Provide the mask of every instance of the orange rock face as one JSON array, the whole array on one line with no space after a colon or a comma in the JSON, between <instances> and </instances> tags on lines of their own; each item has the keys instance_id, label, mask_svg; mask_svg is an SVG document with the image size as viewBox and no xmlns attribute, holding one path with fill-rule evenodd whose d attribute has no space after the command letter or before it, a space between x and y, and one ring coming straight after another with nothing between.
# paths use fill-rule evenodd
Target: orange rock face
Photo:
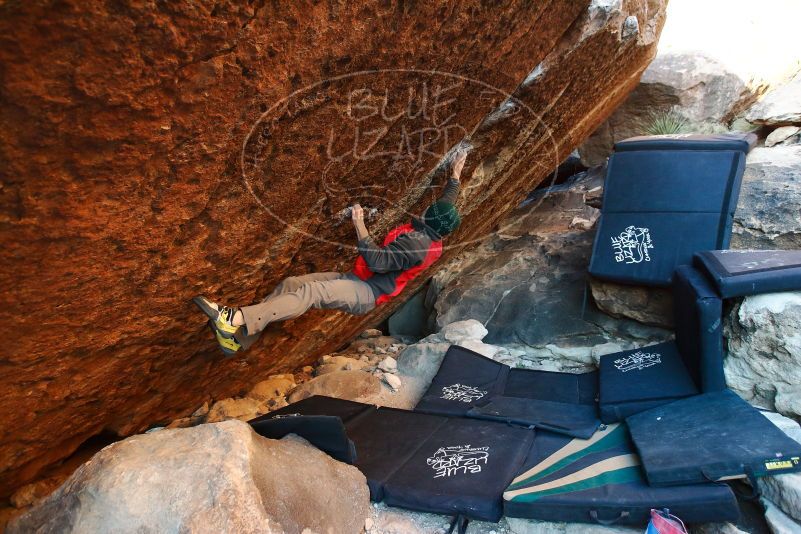
<instances>
[{"instance_id":1,"label":"orange rock face","mask_svg":"<svg viewBox=\"0 0 801 534\"><path fill-rule=\"evenodd\" d=\"M355 256L353 230L340 211L357 200L373 211L367 225L378 235L421 210L434 198L443 179L445 153L464 137L474 146L463 175L462 228L447 240L445 258L486 234L618 105L633 87L654 54L666 0L371 2L89 1L0 2L0 156L2 162L0 200L1 322L5 347L0 358L0 385L4 401L0 421L0 497L37 475L42 468L71 454L85 440L102 432L124 436L187 414L207 399L239 394L269 373L289 371L335 349L393 311L391 303L362 318L318 310L296 320L270 326L260 342L245 356L223 359L190 297L201 293L230 304L247 304L261 297L286 275L348 269Z\"/></svg>"}]
</instances>

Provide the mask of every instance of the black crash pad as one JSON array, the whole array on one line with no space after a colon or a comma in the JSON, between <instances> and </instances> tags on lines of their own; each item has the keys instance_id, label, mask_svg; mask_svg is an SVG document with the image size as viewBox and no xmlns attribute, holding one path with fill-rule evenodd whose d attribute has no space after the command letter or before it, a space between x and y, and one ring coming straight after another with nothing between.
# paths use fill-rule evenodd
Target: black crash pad
<instances>
[{"instance_id":1,"label":"black crash pad","mask_svg":"<svg viewBox=\"0 0 801 534\"><path fill-rule=\"evenodd\" d=\"M676 338L678 348L687 369L700 392L707 393L727 389L723 367L723 354L722 301L703 273L690 266L680 266L676 272L672 289Z\"/></svg>"},{"instance_id":2,"label":"black crash pad","mask_svg":"<svg viewBox=\"0 0 801 534\"><path fill-rule=\"evenodd\" d=\"M589 440L573 439L547 432L539 432L522 469L504 493L505 515L547 521L639 525L643 526L649 521L650 510L667 508L685 521L695 523L733 521L738 518L739 512L735 496L726 484L715 483L661 488L648 486L624 424L616 424L600 428Z\"/></svg>"},{"instance_id":3,"label":"black crash pad","mask_svg":"<svg viewBox=\"0 0 801 534\"><path fill-rule=\"evenodd\" d=\"M543 429L572 436L589 436L599 427L598 409L595 404L578 404L541 400L534 400L527 398L503 396L492 397L486 404L472 408L467 415L472 418L500 421L526 426L531 425L539 429Z\"/></svg>"},{"instance_id":4,"label":"black crash pad","mask_svg":"<svg viewBox=\"0 0 801 534\"><path fill-rule=\"evenodd\" d=\"M300 415L310 416L317 415L335 416L346 422L366 412L377 409L373 405L331 397L319 395L314 395L249 421L251 425L260 421L273 419L277 416Z\"/></svg>"},{"instance_id":5,"label":"black crash pad","mask_svg":"<svg viewBox=\"0 0 801 534\"><path fill-rule=\"evenodd\" d=\"M445 424L447 418L388 408L373 411L347 427L348 436L357 444L358 461L356 465L367 477L371 495L371 499L378 502L384 500L384 487L390 477L408 461L418 450L424 441Z\"/></svg>"},{"instance_id":6,"label":"black crash pad","mask_svg":"<svg viewBox=\"0 0 801 534\"><path fill-rule=\"evenodd\" d=\"M279 439L289 434L295 434L305 439L319 449L337 460L351 464L356 463L357 455L353 441L348 437L344 423L364 414L375 410L375 406L324 396L313 396L249 421L255 432L270 439Z\"/></svg>"},{"instance_id":7,"label":"black crash pad","mask_svg":"<svg viewBox=\"0 0 801 534\"><path fill-rule=\"evenodd\" d=\"M384 483L384 502L389 505L433 513L460 514L470 518L488 521L498 521L502 515L502 493L522 464L534 438L534 432L528 429L494 422L448 417L440 428L419 443L419 449ZM381 417L383 410L378 410L376 416Z\"/></svg>"},{"instance_id":8,"label":"black crash pad","mask_svg":"<svg viewBox=\"0 0 801 534\"><path fill-rule=\"evenodd\" d=\"M774 292L801 290L801 250L716 250L698 252L693 261L698 268L704 270L715 286L720 297L727 298Z\"/></svg>"},{"instance_id":9,"label":"black crash pad","mask_svg":"<svg viewBox=\"0 0 801 534\"><path fill-rule=\"evenodd\" d=\"M274 439L280 439L289 434L295 434L305 439L322 451L328 454L334 459L350 464L355 464L357 457L354 443L349 439L344 425L341 419L335 416L313 415L294 415L290 414L263 420L250 422L255 432L267 438Z\"/></svg>"},{"instance_id":10,"label":"black crash pad","mask_svg":"<svg viewBox=\"0 0 801 534\"><path fill-rule=\"evenodd\" d=\"M456 417L448 417L374 406L320 396L313 396L251 421L256 432L272 431L274 426L292 423L301 430L305 420L310 426L325 417L343 422L348 439L355 444L356 459L353 463L367 478L372 500L420 511L462 515L473 519L499 521L502 511L501 494L521 465L532 443L534 430L496 422ZM323 450L332 450L332 446L322 441ZM340 438L336 436L335 443L340 443Z\"/></svg>"},{"instance_id":11,"label":"black crash pad","mask_svg":"<svg viewBox=\"0 0 801 534\"><path fill-rule=\"evenodd\" d=\"M666 139L637 138L618 143L608 165L602 209L590 264L589 272L596 277L617 282L659 286L669 286L676 266L691 263L693 254L698 251L727 248L729 241L733 214L736 207L747 150L751 146L744 136L738 141L736 137L697 136Z\"/></svg>"},{"instance_id":12,"label":"black crash pad","mask_svg":"<svg viewBox=\"0 0 801 534\"><path fill-rule=\"evenodd\" d=\"M676 341L602 356L600 360L600 381L599 408L603 423L619 422L629 416L691 395L724 390L726 386L723 365L722 301L703 274L691 266L677 267L672 286Z\"/></svg>"},{"instance_id":13,"label":"black crash pad","mask_svg":"<svg viewBox=\"0 0 801 534\"><path fill-rule=\"evenodd\" d=\"M501 421L522 425L544 428L576 437L590 437L600 423L597 413L598 372L577 374L521 369L514 369L463 347L454 345L449 348L431 385L415 408L418 412L452 416L464 416Z\"/></svg>"},{"instance_id":14,"label":"black crash pad","mask_svg":"<svg viewBox=\"0 0 801 534\"><path fill-rule=\"evenodd\" d=\"M727 133L723 134L674 134L647 136L638 136L617 142L614 147L615 152L642 150L725 150L740 151L747 154L757 144L758 136L752 133Z\"/></svg>"},{"instance_id":15,"label":"black crash pad","mask_svg":"<svg viewBox=\"0 0 801 534\"><path fill-rule=\"evenodd\" d=\"M599 367L600 378L599 407L601 420L605 423L612 423L624 420L628 416L683 398L698 394L698 389L679 354L676 343L671 341L638 349L629 350L602 356Z\"/></svg>"},{"instance_id":16,"label":"black crash pad","mask_svg":"<svg viewBox=\"0 0 801 534\"><path fill-rule=\"evenodd\" d=\"M649 483L653 486L681 485L746 477L757 477L801 470L801 445L786 435L755 408L729 390L708 393L670 403L626 418L632 438L642 462Z\"/></svg>"}]
</instances>

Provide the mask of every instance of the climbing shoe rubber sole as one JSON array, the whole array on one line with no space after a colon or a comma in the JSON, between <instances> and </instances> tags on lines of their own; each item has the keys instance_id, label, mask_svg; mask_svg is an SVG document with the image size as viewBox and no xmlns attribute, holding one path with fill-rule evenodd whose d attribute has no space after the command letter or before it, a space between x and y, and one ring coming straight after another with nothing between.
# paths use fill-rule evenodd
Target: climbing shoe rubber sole
<instances>
[{"instance_id":1,"label":"climbing shoe rubber sole","mask_svg":"<svg viewBox=\"0 0 801 534\"><path fill-rule=\"evenodd\" d=\"M241 344L236 341L233 337L229 338L222 336L220 332L215 328L211 319L209 322L209 326L214 333L218 344L224 353L229 356L234 355L242 349Z\"/></svg>"}]
</instances>

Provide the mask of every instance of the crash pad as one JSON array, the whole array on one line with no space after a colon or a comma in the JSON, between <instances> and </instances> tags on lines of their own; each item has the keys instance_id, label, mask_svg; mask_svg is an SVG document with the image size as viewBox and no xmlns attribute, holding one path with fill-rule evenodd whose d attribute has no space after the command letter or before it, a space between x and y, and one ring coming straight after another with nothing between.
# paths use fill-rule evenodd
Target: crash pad
<instances>
[{"instance_id":1,"label":"crash pad","mask_svg":"<svg viewBox=\"0 0 801 534\"><path fill-rule=\"evenodd\" d=\"M641 348L624 351L607 355L601 357L599 367L600 378L599 407L601 420L605 423L619 422L629 416L663 404L699 393L698 388L679 353L676 343L672 341Z\"/></svg>"},{"instance_id":2,"label":"crash pad","mask_svg":"<svg viewBox=\"0 0 801 534\"><path fill-rule=\"evenodd\" d=\"M564 436L544 431L538 433L522 469L504 493L505 515L547 521L595 523L644 526L648 522L651 509L668 509L685 521L699 523L737 520L739 514L736 498L726 484L712 483L666 488L650 487L647 483L624 424L614 424L600 428L590 439L571 439Z\"/></svg>"},{"instance_id":3,"label":"crash pad","mask_svg":"<svg viewBox=\"0 0 801 534\"><path fill-rule=\"evenodd\" d=\"M680 266L676 272L672 289L676 343L685 366L700 392L722 391L727 387L723 367L723 332L722 323L723 307L721 299L704 274L691 266Z\"/></svg>"},{"instance_id":4,"label":"crash pad","mask_svg":"<svg viewBox=\"0 0 801 534\"><path fill-rule=\"evenodd\" d=\"M597 413L598 374L594 372L578 374L522 369L514 369L461 346L452 345L445 354L441 365L430 386L415 408L417 412L454 416L463 416L494 420L548 429L579 437L589 437L600 424Z\"/></svg>"},{"instance_id":5,"label":"crash pad","mask_svg":"<svg viewBox=\"0 0 801 534\"><path fill-rule=\"evenodd\" d=\"M696 251L727 248L729 241L733 214L737 203L746 154L751 145L747 134L738 139L734 136L702 136L674 138L636 138L618 143L607 167L603 203L589 269L590 274L599 278L616 282L658 286L669 286L676 266L690 263Z\"/></svg>"},{"instance_id":6,"label":"crash pad","mask_svg":"<svg viewBox=\"0 0 801 534\"><path fill-rule=\"evenodd\" d=\"M366 476L372 500L419 511L457 515L485 521L499 521L502 511L502 493L522 464L534 439L534 429L490 421L458 417L449 417L375 406L321 396L313 396L251 421L255 431L278 437L277 427L293 425L302 432L327 417L342 423L348 440L354 444L355 456L352 463ZM328 452L333 449L330 443L319 440L315 443ZM333 443L340 444L342 440L338 436Z\"/></svg>"},{"instance_id":7,"label":"crash pad","mask_svg":"<svg viewBox=\"0 0 801 534\"><path fill-rule=\"evenodd\" d=\"M728 389L687 398L628 417L626 421L649 483L653 486L680 485L747 477L756 477L801 471L801 444L790 438L755 408Z\"/></svg>"},{"instance_id":8,"label":"crash pad","mask_svg":"<svg viewBox=\"0 0 801 534\"><path fill-rule=\"evenodd\" d=\"M724 298L738 297L763 293L801 290L801 251L793 250L715 250L698 252L693 260L697 267L705 272L714 285L719 295Z\"/></svg>"}]
</instances>

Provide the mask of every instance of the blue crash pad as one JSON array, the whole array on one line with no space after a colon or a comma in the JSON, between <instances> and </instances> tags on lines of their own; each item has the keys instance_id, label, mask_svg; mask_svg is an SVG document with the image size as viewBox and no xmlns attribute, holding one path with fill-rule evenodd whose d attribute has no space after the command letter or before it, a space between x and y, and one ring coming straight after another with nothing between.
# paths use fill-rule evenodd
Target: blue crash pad
<instances>
[{"instance_id":1,"label":"blue crash pad","mask_svg":"<svg viewBox=\"0 0 801 534\"><path fill-rule=\"evenodd\" d=\"M715 286L720 296L724 298L738 297L763 293L801 290L801 251L771 250L716 250L699 252L695 255L694 262L697 268L704 270Z\"/></svg>"},{"instance_id":2,"label":"blue crash pad","mask_svg":"<svg viewBox=\"0 0 801 534\"><path fill-rule=\"evenodd\" d=\"M697 523L731 521L738 519L739 511L735 496L727 485L714 483L666 488L658 488L648 486L624 423L601 427L589 440L573 439L547 432L538 432L524 466L504 493L505 516L547 521L642 525L648 522L651 509L668 509L685 521Z\"/></svg>"},{"instance_id":3,"label":"blue crash pad","mask_svg":"<svg viewBox=\"0 0 801 534\"><path fill-rule=\"evenodd\" d=\"M729 241L733 214L736 206L750 138L746 135L739 137L701 136L677 138L636 138L618 143L608 165L602 209L589 270L590 274L599 278L616 282L660 286L669 286L676 266L690 263L696 251L727 248Z\"/></svg>"},{"instance_id":4,"label":"blue crash pad","mask_svg":"<svg viewBox=\"0 0 801 534\"><path fill-rule=\"evenodd\" d=\"M675 134L648 136L639 136L626 139L615 144L614 148L615 152L642 150L725 150L740 151L746 154L757 144L758 136L753 133L727 133L706 135L698 134Z\"/></svg>"},{"instance_id":5,"label":"blue crash pad","mask_svg":"<svg viewBox=\"0 0 801 534\"><path fill-rule=\"evenodd\" d=\"M801 471L801 444L790 438L755 408L729 390L708 393L684 399L631 416L626 419L632 438L642 462L649 484L653 486L664 486L690 484L744 477L755 477Z\"/></svg>"}]
</instances>

